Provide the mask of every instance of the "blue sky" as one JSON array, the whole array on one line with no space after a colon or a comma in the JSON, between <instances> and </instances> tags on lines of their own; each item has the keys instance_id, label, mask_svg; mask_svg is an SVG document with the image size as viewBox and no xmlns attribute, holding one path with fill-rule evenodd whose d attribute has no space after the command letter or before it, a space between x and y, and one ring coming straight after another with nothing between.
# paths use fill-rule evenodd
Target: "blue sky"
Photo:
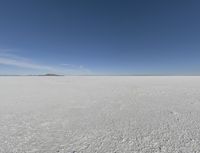
<instances>
[{"instance_id":1,"label":"blue sky","mask_svg":"<svg viewBox=\"0 0 200 153\"><path fill-rule=\"evenodd\" d=\"M198 0L114 0L16 0L0 0L0 74L39 74L48 73L71 74L83 74L124 75L145 74L156 75L163 74L186 75L200 75L200 1Z\"/></svg>"}]
</instances>

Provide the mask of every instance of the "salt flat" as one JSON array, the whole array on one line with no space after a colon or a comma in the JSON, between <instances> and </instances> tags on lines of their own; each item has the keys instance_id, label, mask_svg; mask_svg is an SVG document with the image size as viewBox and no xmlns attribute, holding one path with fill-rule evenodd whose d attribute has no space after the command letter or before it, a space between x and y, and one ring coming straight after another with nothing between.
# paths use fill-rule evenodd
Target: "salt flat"
<instances>
[{"instance_id":1,"label":"salt flat","mask_svg":"<svg viewBox=\"0 0 200 153\"><path fill-rule=\"evenodd\" d=\"M150 76L80 76L74 77L0 77L0 153L101 153L153 153L157 152L168 153L200 153L200 77Z\"/></svg>"}]
</instances>

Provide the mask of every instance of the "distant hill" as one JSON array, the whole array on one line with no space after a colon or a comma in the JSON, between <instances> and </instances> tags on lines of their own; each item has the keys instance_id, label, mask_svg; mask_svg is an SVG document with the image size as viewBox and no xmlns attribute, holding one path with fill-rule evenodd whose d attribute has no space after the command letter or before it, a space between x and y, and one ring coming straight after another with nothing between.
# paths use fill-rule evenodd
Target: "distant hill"
<instances>
[{"instance_id":1,"label":"distant hill","mask_svg":"<svg viewBox=\"0 0 200 153\"><path fill-rule=\"evenodd\" d=\"M41 75L39 76L64 76L62 75L56 74L48 73L47 74Z\"/></svg>"}]
</instances>

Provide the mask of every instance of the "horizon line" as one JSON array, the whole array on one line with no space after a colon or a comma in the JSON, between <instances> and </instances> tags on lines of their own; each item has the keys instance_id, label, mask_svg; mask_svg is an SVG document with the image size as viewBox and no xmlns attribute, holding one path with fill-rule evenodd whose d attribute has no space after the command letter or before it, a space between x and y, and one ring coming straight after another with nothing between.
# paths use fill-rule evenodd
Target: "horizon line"
<instances>
[{"instance_id":1,"label":"horizon line","mask_svg":"<svg viewBox=\"0 0 200 153\"><path fill-rule=\"evenodd\" d=\"M5 74L0 74L0 76L44 76L49 77L47 76L54 77L52 76L56 77L69 76L200 76L200 74L112 74L114 75L110 74L99 74L93 75L95 74L91 75L83 74L77 75L71 74L67 74L61 75L63 74L59 75L61 74L7 74L3 75Z\"/></svg>"}]
</instances>

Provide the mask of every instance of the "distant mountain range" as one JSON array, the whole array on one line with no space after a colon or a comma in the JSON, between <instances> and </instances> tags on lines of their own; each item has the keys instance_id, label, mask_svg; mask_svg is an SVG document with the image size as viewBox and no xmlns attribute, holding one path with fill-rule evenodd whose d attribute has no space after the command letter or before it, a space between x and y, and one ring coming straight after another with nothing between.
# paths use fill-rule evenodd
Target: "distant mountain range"
<instances>
[{"instance_id":1,"label":"distant mountain range","mask_svg":"<svg viewBox=\"0 0 200 153\"><path fill-rule=\"evenodd\" d=\"M41 76L63 76L65 75L56 74L48 73L43 75L38 75Z\"/></svg>"}]
</instances>

